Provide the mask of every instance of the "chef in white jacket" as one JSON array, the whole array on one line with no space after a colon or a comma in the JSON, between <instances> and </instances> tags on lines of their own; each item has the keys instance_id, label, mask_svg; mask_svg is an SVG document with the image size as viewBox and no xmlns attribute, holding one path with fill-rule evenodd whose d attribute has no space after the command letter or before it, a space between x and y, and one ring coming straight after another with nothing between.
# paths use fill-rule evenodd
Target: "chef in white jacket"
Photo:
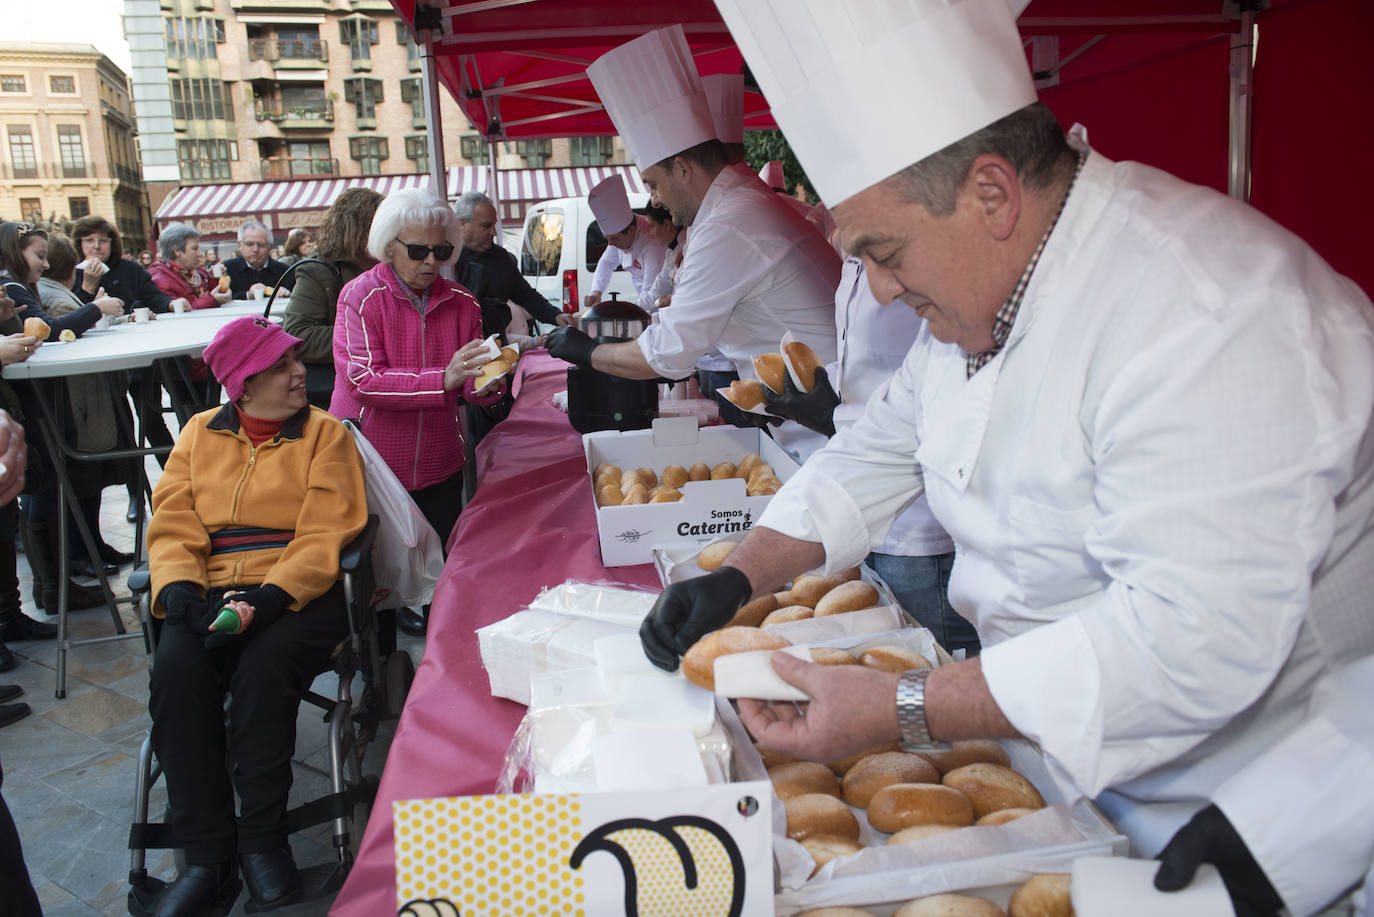
<instances>
[{"instance_id":1,"label":"chef in white jacket","mask_svg":"<svg viewBox=\"0 0 1374 917\"><path fill-rule=\"evenodd\" d=\"M1367 297L1294 236L1244 205L1145 166L1107 161L1078 138L1070 147L1052 114L1039 105L1007 0L855 0L842 6L811 0L717 0L723 16L797 155L834 215L850 251L862 258L878 301L913 308L929 322L903 365L854 426L838 435L786 484L721 571L667 590L641 630L647 654L663 665L750 598L817 564L834 571L852 564L883 538L900 508L922 492L957 546L950 603L976 623L985 648L979 659L902 676L775 658L774 668L813 698L805 708L742 701L742 717L763 745L826 759L899 738L910 747L962 738L1024 736L1040 744L1054 777L1070 796L1091 795L1143 855L1154 855L1234 775L1300 727L1315 685L1345 654L1374 652L1374 429L1374 312ZM874 86L901 86L906 117L897 120ZM841 119L863 129L834 132Z\"/></svg>"},{"instance_id":2,"label":"chef in white jacket","mask_svg":"<svg viewBox=\"0 0 1374 917\"><path fill-rule=\"evenodd\" d=\"M588 68L588 74L656 201L671 211L676 222L691 229L690 242L678 273L671 306L634 342L595 345L577 329L558 329L549 336L549 352L567 361L626 378L686 378L712 346L731 360L742 377L754 377L752 358L776 350L786 331L813 348L824 362L835 359L833 293L839 277L839 258L814 228L777 198L744 164L727 165L682 27L677 25L648 33L605 54ZM806 455L824 440L796 424L784 423L774 431L775 440L795 454Z\"/></svg>"},{"instance_id":3,"label":"chef in white jacket","mask_svg":"<svg viewBox=\"0 0 1374 917\"><path fill-rule=\"evenodd\" d=\"M666 251L665 245L656 239L646 218L632 211L622 175L615 174L597 184L588 195L588 203L608 243L598 262L593 278L591 291L584 297L584 306L591 307L600 301L616 269L621 268L629 273L636 290L638 305L650 312L653 308L652 289L664 266Z\"/></svg>"}]
</instances>

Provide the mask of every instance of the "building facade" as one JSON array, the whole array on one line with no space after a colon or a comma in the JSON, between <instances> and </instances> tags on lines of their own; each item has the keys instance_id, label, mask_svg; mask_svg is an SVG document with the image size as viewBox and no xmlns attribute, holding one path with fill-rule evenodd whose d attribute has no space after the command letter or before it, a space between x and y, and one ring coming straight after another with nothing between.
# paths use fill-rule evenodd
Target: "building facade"
<instances>
[{"instance_id":1,"label":"building facade","mask_svg":"<svg viewBox=\"0 0 1374 917\"><path fill-rule=\"evenodd\" d=\"M102 215L118 227L126 252L145 249L151 220L137 152L135 122L128 78L120 68L89 44L0 42L0 131L3 148L0 158L0 212L4 219L49 220L60 223L90 214Z\"/></svg>"}]
</instances>

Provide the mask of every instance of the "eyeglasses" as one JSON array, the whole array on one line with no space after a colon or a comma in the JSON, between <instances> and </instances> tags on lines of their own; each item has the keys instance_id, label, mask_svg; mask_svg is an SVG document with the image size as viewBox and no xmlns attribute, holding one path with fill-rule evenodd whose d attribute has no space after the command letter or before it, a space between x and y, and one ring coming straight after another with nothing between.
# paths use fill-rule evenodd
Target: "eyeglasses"
<instances>
[{"instance_id":1,"label":"eyeglasses","mask_svg":"<svg viewBox=\"0 0 1374 917\"><path fill-rule=\"evenodd\" d=\"M454 253L455 246L447 242L432 246L405 242L396 237L392 238L405 247L408 257L414 261L423 261L432 252L438 261L446 260Z\"/></svg>"},{"instance_id":2,"label":"eyeglasses","mask_svg":"<svg viewBox=\"0 0 1374 917\"><path fill-rule=\"evenodd\" d=\"M269 248L268 242L245 241L239 241L239 248Z\"/></svg>"}]
</instances>

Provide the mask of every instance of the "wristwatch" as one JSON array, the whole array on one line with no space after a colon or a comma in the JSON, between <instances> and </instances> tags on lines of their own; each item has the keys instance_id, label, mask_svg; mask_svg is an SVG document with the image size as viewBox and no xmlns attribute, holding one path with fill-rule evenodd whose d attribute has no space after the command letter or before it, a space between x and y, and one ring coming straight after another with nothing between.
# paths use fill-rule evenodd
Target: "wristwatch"
<instances>
[{"instance_id":1,"label":"wristwatch","mask_svg":"<svg viewBox=\"0 0 1374 917\"><path fill-rule=\"evenodd\" d=\"M931 670L917 670L906 672L900 675L896 691L896 705L902 748L908 751L946 750L952 747L950 743L935 741L930 735L925 708L925 684Z\"/></svg>"}]
</instances>

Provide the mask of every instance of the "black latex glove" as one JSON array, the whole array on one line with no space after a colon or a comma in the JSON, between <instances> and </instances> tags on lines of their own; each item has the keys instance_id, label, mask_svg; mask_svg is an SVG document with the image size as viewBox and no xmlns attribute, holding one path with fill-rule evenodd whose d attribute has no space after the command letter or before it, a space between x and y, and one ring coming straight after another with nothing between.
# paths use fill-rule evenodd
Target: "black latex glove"
<instances>
[{"instance_id":1,"label":"black latex glove","mask_svg":"<svg viewBox=\"0 0 1374 917\"><path fill-rule=\"evenodd\" d=\"M570 326L559 326L549 333L546 338L546 347L551 355L580 367L591 368L592 351L597 347L597 343L581 330Z\"/></svg>"},{"instance_id":2,"label":"black latex glove","mask_svg":"<svg viewBox=\"0 0 1374 917\"><path fill-rule=\"evenodd\" d=\"M281 617L293 600L289 594L275 585L265 585L259 587L225 595L215 604L214 617L228 602L235 601L245 602L254 608L253 620L248 627L235 634L216 631L207 633L204 643L207 649L213 649L256 636Z\"/></svg>"},{"instance_id":3,"label":"black latex glove","mask_svg":"<svg viewBox=\"0 0 1374 917\"><path fill-rule=\"evenodd\" d=\"M158 601L164 611L164 619L167 624L174 625L184 624L197 633L204 634L213 618L207 618L208 604L199 586L188 581L176 581L165 586L159 594Z\"/></svg>"},{"instance_id":4,"label":"black latex glove","mask_svg":"<svg viewBox=\"0 0 1374 917\"><path fill-rule=\"evenodd\" d=\"M668 586L660 596L641 626L640 637L646 656L657 666L669 672L677 669L680 656L705 634L725 626L751 597L752 588L744 572L732 567L723 567L704 576Z\"/></svg>"},{"instance_id":5,"label":"black latex glove","mask_svg":"<svg viewBox=\"0 0 1374 917\"><path fill-rule=\"evenodd\" d=\"M791 420L831 438L836 434L832 415L841 400L830 384L825 368L817 368L812 392L803 392L794 384L790 373L783 373L784 393L776 394L764 385L765 410L774 415Z\"/></svg>"},{"instance_id":6,"label":"black latex glove","mask_svg":"<svg viewBox=\"0 0 1374 917\"><path fill-rule=\"evenodd\" d=\"M1199 865L1205 862L1214 864L1218 869L1234 905L1237 917L1274 917L1284 905L1282 900L1225 814L1216 805L1210 805L1195 814L1191 820L1175 834L1159 856L1161 863L1153 882L1159 891L1177 891L1190 884Z\"/></svg>"}]
</instances>

